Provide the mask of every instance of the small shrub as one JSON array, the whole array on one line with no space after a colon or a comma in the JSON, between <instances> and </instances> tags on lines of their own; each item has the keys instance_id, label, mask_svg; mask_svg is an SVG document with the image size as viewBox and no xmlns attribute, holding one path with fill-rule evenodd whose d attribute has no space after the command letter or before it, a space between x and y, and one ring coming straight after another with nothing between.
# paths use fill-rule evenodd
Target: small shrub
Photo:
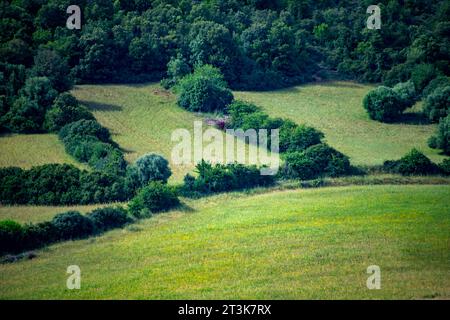
<instances>
[{"instance_id":1,"label":"small shrub","mask_svg":"<svg viewBox=\"0 0 450 320\"><path fill-rule=\"evenodd\" d=\"M157 154L146 154L137 159L135 166L137 170L137 175L140 181L141 186L146 184L151 181L160 181L166 183L168 179L172 173L170 169L168 161L163 157Z\"/></svg>"},{"instance_id":2,"label":"small shrub","mask_svg":"<svg viewBox=\"0 0 450 320\"><path fill-rule=\"evenodd\" d=\"M186 76L181 80L177 88L179 92L178 100L178 104L182 107L190 111L199 112L206 112L223 111L232 102L233 98L232 92L228 88L219 70L207 65L205 65L195 69L194 73Z\"/></svg>"},{"instance_id":3,"label":"small shrub","mask_svg":"<svg viewBox=\"0 0 450 320\"><path fill-rule=\"evenodd\" d=\"M20 251L23 246L23 227L18 223L14 221L10 220L0 221L0 254L10 253L14 253Z\"/></svg>"},{"instance_id":4,"label":"small shrub","mask_svg":"<svg viewBox=\"0 0 450 320\"><path fill-rule=\"evenodd\" d=\"M160 182L150 182L147 186L141 189L137 194L129 203L129 210L132 215L136 217L144 216L150 213L155 213L168 210L176 206L180 203L175 192L174 192L172 188Z\"/></svg>"},{"instance_id":5,"label":"small shrub","mask_svg":"<svg viewBox=\"0 0 450 320\"><path fill-rule=\"evenodd\" d=\"M59 238L64 240L71 239L75 239L84 238L94 233L94 223L88 218L75 211L70 211L68 212L62 213L55 216L52 221L53 225L56 227Z\"/></svg>"},{"instance_id":6,"label":"small shrub","mask_svg":"<svg viewBox=\"0 0 450 320\"><path fill-rule=\"evenodd\" d=\"M398 172L403 175L423 175L434 174L438 173L438 169L436 165L428 158L422 153L416 149L412 149L408 154L403 157L398 161L397 168Z\"/></svg>"},{"instance_id":7,"label":"small shrub","mask_svg":"<svg viewBox=\"0 0 450 320\"><path fill-rule=\"evenodd\" d=\"M94 210L86 216L93 221L96 230L100 231L104 231L116 228L120 228L126 224L130 221L126 210L120 207L107 207Z\"/></svg>"},{"instance_id":8,"label":"small shrub","mask_svg":"<svg viewBox=\"0 0 450 320\"><path fill-rule=\"evenodd\" d=\"M398 95L395 91L387 87L381 86L369 92L365 97L363 101L363 106L367 111L371 119L383 122L392 122L398 119L402 113L405 109L405 104L399 99Z\"/></svg>"},{"instance_id":9,"label":"small shrub","mask_svg":"<svg viewBox=\"0 0 450 320\"><path fill-rule=\"evenodd\" d=\"M445 87L440 87L438 88L426 98L424 112L428 117L430 121L437 122L442 118L446 117L450 112L450 85Z\"/></svg>"}]
</instances>

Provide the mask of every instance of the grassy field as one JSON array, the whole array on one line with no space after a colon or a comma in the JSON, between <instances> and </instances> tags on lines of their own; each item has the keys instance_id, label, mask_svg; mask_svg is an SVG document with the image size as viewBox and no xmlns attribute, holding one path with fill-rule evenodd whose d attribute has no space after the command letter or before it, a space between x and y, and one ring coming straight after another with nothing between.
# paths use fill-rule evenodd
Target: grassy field
<instances>
[{"instance_id":1,"label":"grassy field","mask_svg":"<svg viewBox=\"0 0 450 320\"><path fill-rule=\"evenodd\" d=\"M355 165L380 165L386 160L398 159L415 147L422 151L433 160L439 162L443 160L436 150L430 149L427 145L427 139L437 130L435 125L414 124L417 117L411 112L406 116L403 123L387 124L370 120L362 105L362 101L366 93L374 86L341 81L313 84L275 91L265 92L235 92L235 97L242 100L250 101L264 108L271 116L289 118L298 123L306 123L323 131L329 144L349 156ZM414 109L420 109L420 104Z\"/></svg>"},{"instance_id":2,"label":"grassy field","mask_svg":"<svg viewBox=\"0 0 450 320\"><path fill-rule=\"evenodd\" d=\"M32 260L0 265L0 298L59 298L66 299L89 298L161 299L232 298L280 299L285 298L361 298L365 299L392 298L450 298L450 209L448 205L450 186L359 186L271 192L257 195L226 194L185 202L189 209L159 215L122 230L115 230L97 238L57 244L37 252L38 257ZM67 290L65 286L67 265L81 266L81 290ZM381 269L381 290L367 290L366 285L367 275L366 270L369 265L378 265Z\"/></svg>"},{"instance_id":3,"label":"grassy field","mask_svg":"<svg viewBox=\"0 0 450 320\"><path fill-rule=\"evenodd\" d=\"M78 162L65 152L63 144L58 139L57 135L53 134L29 134L25 135L21 134L5 134L0 136L0 167L16 166L24 168L51 163L67 163L72 164L80 168L86 168L88 167Z\"/></svg>"},{"instance_id":4,"label":"grassy field","mask_svg":"<svg viewBox=\"0 0 450 320\"><path fill-rule=\"evenodd\" d=\"M177 129L188 129L193 140L194 121L205 121L205 115L191 113L177 106L175 96L169 92L164 90L157 83L147 85L85 85L76 87L72 92L79 100L90 108L99 122L110 130L115 141L125 150L127 161L132 162L142 155L150 152L154 152L162 155L171 162L172 149L178 143L171 141L172 132ZM172 181L181 181L185 174L193 170L194 165L170 165L173 172ZM247 146L247 155L250 149L254 150L256 146ZM212 128L203 123L203 130ZM217 130L218 134L225 136L223 132ZM209 143L204 142L204 147Z\"/></svg>"},{"instance_id":5,"label":"grassy field","mask_svg":"<svg viewBox=\"0 0 450 320\"><path fill-rule=\"evenodd\" d=\"M113 204L104 204L102 205L97 205L69 206L24 206L26 205L8 206L0 205L0 221L3 220L10 219L16 221L20 223L27 223L31 222L34 223L51 220L56 214L72 210L78 211L82 213L87 213L97 208L106 206L110 206Z\"/></svg>"}]
</instances>

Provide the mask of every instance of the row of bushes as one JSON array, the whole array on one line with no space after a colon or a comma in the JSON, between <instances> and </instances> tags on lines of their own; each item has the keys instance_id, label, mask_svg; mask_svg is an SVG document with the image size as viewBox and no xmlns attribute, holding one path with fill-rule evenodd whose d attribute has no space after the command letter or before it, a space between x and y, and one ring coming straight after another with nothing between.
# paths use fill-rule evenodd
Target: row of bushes
<instances>
[{"instance_id":1,"label":"row of bushes","mask_svg":"<svg viewBox=\"0 0 450 320\"><path fill-rule=\"evenodd\" d=\"M0 169L0 202L3 204L22 204L45 205L66 205L100 203L123 201L130 199L134 193L135 189L132 181L126 177L106 173L97 171L91 172L79 169L71 165L65 164L46 164L48 165L37 166L27 170L15 167L3 168Z\"/></svg>"},{"instance_id":2,"label":"row of bushes","mask_svg":"<svg viewBox=\"0 0 450 320\"><path fill-rule=\"evenodd\" d=\"M155 213L169 210L179 205L179 201L176 193L174 189L159 181L153 181L148 184L139 190L138 194L128 203L128 210L121 207L109 207L96 209L85 215L83 215L76 211L70 211L56 215L52 220L35 224L26 224L22 226L16 222L10 220L0 221L0 255L7 253L16 253L28 250L36 249L55 242L69 240L80 239L99 234L109 230L122 227L136 219L150 216Z\"/></svg>"},{"instance_id":3,"label":"row of bushes","mask_svg":"<svg viewBox=\"0 0 450 320\"><path fill-rule=\"evenodd\" d=\"M304 125L299 125L290 120L278 118L271 118L258 107L250 103L239 101L234 101L226 110L230 117L225 127L231 129L241 129L245 131L249 129L256 129L254 130L264 129L268 129L268 146L270 146L270 130L275 129L279 129L279 150L281 153L303 151L311 146L321 143L324 134L312 127Z\"/></svg>"},{"instance_id":4,"label":"row of bushes","mask_svg":"<svg viewBox=\"0 0 450 320\"><path fill-rule=\"evenodd\" d=\"M275 177L271 175L261 175L260 168L254 165L250 166L246 166L242 164L235 163L229 164L217 164L213 165L203 160L196 165L196 169L197 177L187 174L184 178L184 183L180 190L184 195L201 194L205 194L238 190L271 185L275 183Z\"/></svg>"},{"instance_id":5,"label":"row of bushes","mask_svg":"<svg viewBox=\"0 0 450 320\"><path fill-rule=\"evenodd\" d=\"M122 152L115 143L111 140L109 130L103 127L95 120L87 120L83 119L68 124L61 128L59 135L60 140L64 143L66 152L71 155L80 162L87 163L96 170L116 175L124 175L127 165Z\"/></svg>"},{"instance_id":6,"label":"row of bushes","mask_svg":"<svg viewBox=\"0 0 450 320\"><path fill-rule=\"evenodd\" d=\"M166 183L171 174L167 159L155 154L148 154L137 159L136 163L129 165L124 176L100 171L86 171L67 164L50 164L34 167L28 170L14 167L0 168L0 203L5 204L63 205L103 203L129 200L137 190L152 181L158 181Z\"/></svg>"},{"instance_id":7,"label":"row of bushes","mask_svg":"<svg viewBox=\"0 0 450 320\"><path fill-rule=\"evenodd\" d=\"M412 149L411 151L399 160L395 160L385 161L383 165L384 170L391 173L397 173L403 175L432 175L436 174L449 175L450 173L450 159L445 159L442 163L438 165L434 163L427 157L422 153L416 149Z\"/></svg>"},{"instance_id":8,"label":"row of bushes","mask_svg":"<svg viewBox=\"0 0 450 320\"><path fill-rule=\"evenodd\" d=\"M102 233L108 230L121 227L130 222L131 219L126 210L119 207L108 207L106 208L96 209L85 216L76 211L70 211L56 215L52 220L35 224L27 224L23 225L11 220L0 221L0 254L11 253L17 253L22 251L35 249L58 241L79 239Z\"/></svg>"}]
</instances>

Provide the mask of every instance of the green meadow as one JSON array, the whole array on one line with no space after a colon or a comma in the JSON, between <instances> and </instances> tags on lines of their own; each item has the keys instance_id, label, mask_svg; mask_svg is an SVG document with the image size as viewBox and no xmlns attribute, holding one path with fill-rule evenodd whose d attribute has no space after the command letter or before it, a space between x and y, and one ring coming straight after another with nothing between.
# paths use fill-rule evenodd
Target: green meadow
<instances>
[{"instance_id":1,"label":"green meadow","mask_svg":"<svg viewBox=\"0 0 450 320\"><path fill-rule=\"evenodd\" d=\"M411 186L388 186L358 186L270 192L253 195L235 193L218 195L193 201L184 199L184 209L158 215L126 228L109 232L102 236L85 240L60 243L38 251L35 259L0 265L0 298L69 299L87 298L92 299L220 299L394 299L450 298L450 209L448 205L450 186L415 185ZM66 290L67 266L76 264L81 268L81 290ZM366 287L367 269L371 265L378 265L381 270L381 290L370 290Z\"/></svg>"}]
</instances>

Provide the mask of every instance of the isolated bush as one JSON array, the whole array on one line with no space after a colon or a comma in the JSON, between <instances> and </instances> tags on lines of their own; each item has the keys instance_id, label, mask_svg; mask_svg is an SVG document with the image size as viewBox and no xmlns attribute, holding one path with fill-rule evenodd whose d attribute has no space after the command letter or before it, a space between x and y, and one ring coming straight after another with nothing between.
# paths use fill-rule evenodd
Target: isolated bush
<instances>
[{"instance_id":1,"label":"isolated bush","mask_svg":"<svg viewBox=\"0 0 450 320\"><path fill-rule=\"evenodd\" d=\"M403 105L404 110L405 109L409 108L415 104L416 100L416 92L414 84L410 79L410 81L399 83L395 85L392 89L397 94L399 99Z\"/></svg>"},{"instance_id":2,"label":"isolated bush","mask_svg":"<svg viewBox=\"0 0 450 320\"><path fill-rule=\"evenodd\" d=\"M97 231L104 231L116 228L119 228L128 223L130 219L125 209L120 207L108 207L104 208L96 209L86 215L87 217L92 220Z\"/></svg>"},{"instance_id":3,"label":"isolated bush","mask_svg":"<svg viewBox=\"0 0 450 320\"><path fill-rule=\"evenodd\" d=\"M141 185L145 185L151 181L160 181L166 183L168 179L172 173L169 166L169 162L163 157L157 154L146 154L137 159L135 165L137 169L137 174Z\"/></svg>"},{"instance_id":4,"label":"isolated bush","mask_svg":"<svg viewBox=\"0 0 450 320\"><path fill-rule=\"evenodd\" d=\"M334 177L347 174L350 172L351 168L348 157L326 144L321 143L310 147L305 150L306 151L288 153L285 158L284 173L287 178L299 178L304 180L311 179L326 175Z\"/></svg>"},{"instance_id":5,"label":"isolated bush","mask_svg":"<svg viewBox=\"0 0 450 320\"><path fill-rule=\"evenodd\" d=\"M395 91L387 87L382 86L370 91L365 97L363 101L363 106L367 111L371 119L383 122L392 122L398 119L402 113L405 109L405 105L400 99L398 95Z\"/></svg>"},{"instance_id":6,"label":"isolated bush","mask_svg":"<svg viewBox=\"0 0 450 320\"><path fill-rule=\"evenodd\" d=\"M22 226L18 223L14 221L10 220L0 221L0 254L9 253L13 253L17 252L21 250L23 245L23 230Z\"/></svg>"},{"instance_id":7,"label":"isolated bush","mask_svg":"<svg viewBox=\"0 0 450 320\"><path fill-rule=\"evenodd\" d=\"M412 149L409 153L400 159L397 163L396 168L398 172L403 175L423 175L434 174L438 173L438 169L436 165L427 157L422 153L416 149Z\"/></svg>"},{"instance_id":8,"label":"isolated bush","mask_svg":"<svg viewBox=\"0 0 450 320\"><path fill-rule=\"evenodd\" d=\"M441 119L438 126L437 133L436 135L431 137L428 142L428 143L431 148L438 149L442 149L445 154L450 154L450 115L445 116L447 117Z\"/></svg>"},{"instance_id":9,"label":"isolated bush","mask_svg":"<svg viewBox=\"0 0 450 320\"><path fill-rule=\"evenodd\" d=\"M145 216L150 214L168 210L180 204L178 197L172 188L160 182L150 182L147 186L143 187L137 194L129 203L128 205L130 213L134 216L137 217Z\"/></svg>"},{"instance_id":10,"label":"isolated bush","mask_svg":"<svg viewBox=\"0 0 450 320\"><path fill-rule=\"evenodd\" d=\"M81 120L96 120L92 114L88 109L83 106L79 105L78 101L74 97L68 93L61 93L55 100L51 108L47 111L45 115L44 128L46 131L55 132L57 131L67 124Z\"/></svg>"},{"instance_id":11,"label":"isolated bush","mask_svg":"<svg viewBox=\"0 0 450 320\"><path fill-rule=\"evenodd\" d=\"M208 65L204 65L195 69L194 73L186 76L181 79L177 90L179 91L178 104L182 107L190 111L201 112L205 112L222 111L232 102L233 98L232 92L227 87L227 85L218 69Z\"/></svg>"},{"instance_id":12,"label":"isolated bush","mask_svg":"<svg viewBox=\"0 0 450 320\"><path fill-rule=\"evenodd\" d=\"M430 121L437 122L442 118L446 117L450 112L450 85L445 87L440 87L438 88L426 98L424 109L424 113L429 117Z\"/></svg>"},{"instance_id":13,"label":"isolated bush","mask_svg":"<svg viewBox=\"0 0 450 320\"><path fill-rule=\"evenodd\" d=\"M84 238L88 236L93 234L95 230L94 223L88 218L82 215L76 211L68 211L68 212L57 214L52 220L53 225L56 227L59 238L64 240Z\"/></svg>"}]
</instances>

